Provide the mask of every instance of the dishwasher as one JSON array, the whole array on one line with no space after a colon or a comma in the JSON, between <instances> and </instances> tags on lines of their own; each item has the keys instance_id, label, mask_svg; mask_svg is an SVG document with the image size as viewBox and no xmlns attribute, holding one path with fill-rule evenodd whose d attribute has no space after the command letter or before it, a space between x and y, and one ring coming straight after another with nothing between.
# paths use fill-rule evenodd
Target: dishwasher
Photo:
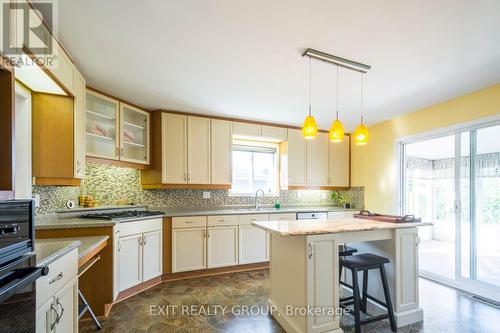
<instances>
[{"instance_id":1,"label":"dishwasher","mask_svg":"<svg viewBox=\"0 0 500 333\"><path fill-rule=\"evenodd\" d=\"M314 219L327 219L328 217L328 212L324 211L320 211L322 212L300 212L296 213L296 216L297 220Z\"/></svg>"}]
</instances>

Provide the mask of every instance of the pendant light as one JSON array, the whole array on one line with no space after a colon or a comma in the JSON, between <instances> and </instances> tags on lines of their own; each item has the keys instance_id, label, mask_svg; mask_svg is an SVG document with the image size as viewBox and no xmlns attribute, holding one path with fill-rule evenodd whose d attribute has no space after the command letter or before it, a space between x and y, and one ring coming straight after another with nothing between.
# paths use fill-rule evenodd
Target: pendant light
<instances>
[{"instance_id":1,"label":"pendant light","mask_svg":"<svg viewBox=\"0 0 500 333\"><path fill-rule=\"evenodd\" d=\"M330 141L335 142L339 142L343 141L344 137L344 129L343 125L339 119L339 97L340 99L339 90L339 67L337 64L337 101L336 116L336 120L333 122L329 131L329 135Z\"/></svg>"},{"instance_id":2,"label":"pendant light","mask_svg":"<svg viewBox=\"0 0 500 333\"><path fill-rule=\"evenodd\" d=\"M367 144L368 140L368 130L365 124L364 125L363 112L363 81L364 75L365 74L361 73L361 121L354 133L354 140L356 145L363 145Z\"/></svg>"},{"instance_id":3,"label":"pendant light","mask_svg":"<svg viewBox=\"0 0 500 333\"><path fill-rule=\"evenodd\" d=\"M312 100L311 93L312 92L311 85L311 57L309 57L309 112L307 117L305 118L302 129L303 135L305 139L312 139L316 137L318 130L317 124L315 119L312 115L311 108L311 98Z\"/></svg>"}]
</instances>

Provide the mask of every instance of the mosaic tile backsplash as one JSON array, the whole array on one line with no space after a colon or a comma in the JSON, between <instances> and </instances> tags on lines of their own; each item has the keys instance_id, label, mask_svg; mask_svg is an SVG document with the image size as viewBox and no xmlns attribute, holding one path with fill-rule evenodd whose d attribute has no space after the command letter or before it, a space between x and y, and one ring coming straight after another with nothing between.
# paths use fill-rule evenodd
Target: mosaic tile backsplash
<instances>
[{"instance_id":1,"label":"mosaic tile backsplash","mask_svg":"<svg viewBox=\"0 0 500 333\"><path fill-rule=\"evenodd\" d=\"M40 194L40 205L36 210L36 214L47 214L63 208L68 200L77 200L80 193L93 195L101 205L115 205L120 202L136 203L156 207L166 207L174 209L178 209L198 207L203 208L214 208L226 206L235 206L250 205L254 203L254 197L230 196L228 190L209 190L211 194L211 199L203 199L203 190L192 190L188 189L176 190L143 190L140 183L140 170L88 163L86 163L86 176L80 187L33 186L33 194ZM263 198L259 197L259 203L270 205L279 202L283 205L332 205L331 191L321 190L282 190L279 196L270 196ZM364 191L362 187L355 187L347 191L352 207L359 209L363 208L364 198Z\"/></svg>"}]
</instances>

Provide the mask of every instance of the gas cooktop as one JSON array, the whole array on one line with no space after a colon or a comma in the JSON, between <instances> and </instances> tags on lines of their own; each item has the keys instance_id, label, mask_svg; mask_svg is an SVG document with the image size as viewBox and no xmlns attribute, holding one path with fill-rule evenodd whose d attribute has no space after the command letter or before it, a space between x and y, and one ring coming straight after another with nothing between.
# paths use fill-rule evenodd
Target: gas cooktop
<instances>
[{"instance_id":1,"label":"gas cooktop","mask_svg":"<svg viewBox=\"0 0 500 333\"><path fill-rule=\"evenodd\" d=\"M126 219L138 218L158 216L165 214L160 211L156 211L134 210L130 210L128 211L115 212L103 213L97 213L81 215L80 218L89 219L115 220Z\"/></svg>"}]
</instances>

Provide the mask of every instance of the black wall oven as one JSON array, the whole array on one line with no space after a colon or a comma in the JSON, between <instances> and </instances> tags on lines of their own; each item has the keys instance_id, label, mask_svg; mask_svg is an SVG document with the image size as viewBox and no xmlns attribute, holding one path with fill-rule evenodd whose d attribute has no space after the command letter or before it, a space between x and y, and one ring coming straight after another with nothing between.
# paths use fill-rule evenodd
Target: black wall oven
<instances>
[{"instance_id":1,"label":"black wall oven","mask_svg":"<svg viewBox=\"0 0 500 333\"><path fill-rule=\"evenodd\" d=\"M36 292L36 281L39 277L48 273L47 268L36 267L36 256L32 253L34 249L34 208L32 200L12 200L10 201L0 201L0 332L35 332Z\"/></svg>"}]
</instances>

